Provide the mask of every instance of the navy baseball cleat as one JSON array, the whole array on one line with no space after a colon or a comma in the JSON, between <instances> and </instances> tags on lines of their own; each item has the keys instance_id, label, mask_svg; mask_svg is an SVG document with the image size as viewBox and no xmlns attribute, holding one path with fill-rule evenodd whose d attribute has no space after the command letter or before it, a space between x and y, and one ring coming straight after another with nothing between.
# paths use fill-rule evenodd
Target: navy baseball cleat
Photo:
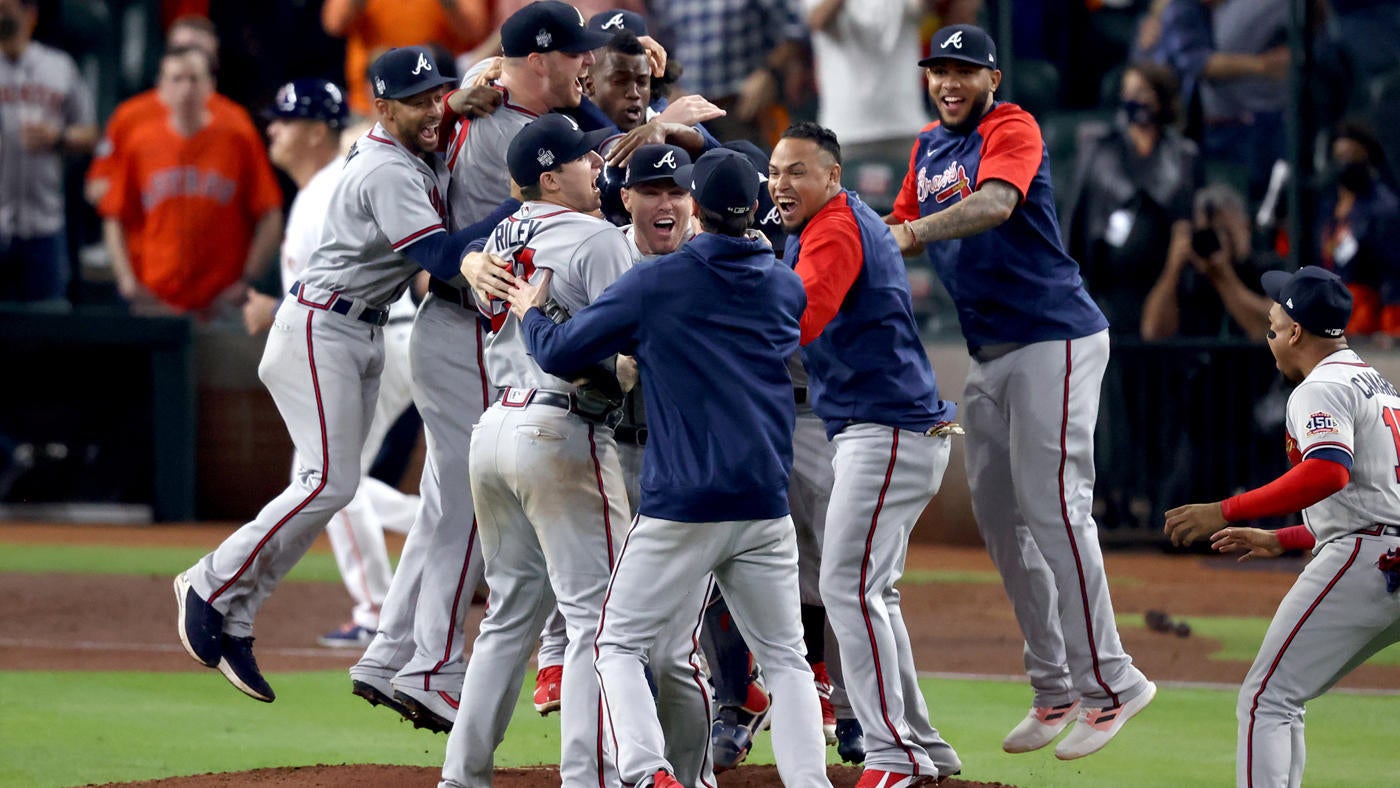
<instances>
[{"instance_id":1,"label":"navy baseball cleat","mask_svg":"<svg viewBox=\"0 0 1400 788\"><path fill-rule=\"evenodd\" d=\"M352 694L362 698L374 706L383 706L393 711L409 721L413 720L413 714L404 706L392 698L393 691L389 681L367 677L357 678L352 676Z\"/></svg>"},{"instance_id":2,"label":"navy baseball cleat","mask_svg":"<svg viewBox=\"0 0 1400 788\"><path fill-rule=\"evenodd\" d=\"M862 763L866 755L865 751L863 730L858 720L854 719L837 719L836 726L837 751L843 762L852 763Z\"/></svg>"},{"instance_id":3,"label":"navy baseball cleat","mask_svg":"<svg viewBox=\"0 0 1400 788\"><path fill-rule=\"evenodd\" d=\"M222 654L222 627L224 616L202 598L192 587L187 575L183 573L175 577L173 586L178 606L178 616L177 627L182 645L193 659L210 668L219 666Z\"/></svg>"},{"instance_id":4,"label":"navy baseball cleat","mask_svg":"<svg viewBox=\"0 0 1400 788\"><path fill-rule=\"evenodd\" d=\"M254 638L223 635L223 655L218 664L219 671L238 689L256 700L268 703L275 701L275 694L270 686L262 676L253 654L252 645Z\"/></svg>"}]
</instances>

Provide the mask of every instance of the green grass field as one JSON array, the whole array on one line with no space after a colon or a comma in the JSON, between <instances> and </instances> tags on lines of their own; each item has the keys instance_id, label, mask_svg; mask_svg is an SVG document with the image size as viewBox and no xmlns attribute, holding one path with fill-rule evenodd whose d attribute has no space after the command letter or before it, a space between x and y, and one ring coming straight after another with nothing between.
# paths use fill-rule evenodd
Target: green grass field
<instances>
[{"instance_id":1,"label":"green grass field","mask_svg":"<svg viewBox=\"0 0 1400 788\"><path fill-rule=\"evenodd\" d=\"M446 737L413 729L386 709L373 709L351 694L344 671L269 674L279 700L270 706L247 700L214 671L177 673L0 671L0 786L63 786L281 766L356 763L440 766ZM1059 763L1049 749L1015 757L1000 752L1000 738L1024 712L1029 692L1022 682L928 679L923 684L934 721L962 755L967 779L1002 782L1025 787L1089 786L1142 788L1233 785L1235 731L1233 691L1162 686L1156 701L1105 750L1079 762ZM1307 786L1378 786L1394 784L1394 742L1400 741L1400 715L1394 714L1394 696L1330 694L1309 705ZM198 548L137 549L90 546L41 546L0 543L0 572L89 572L171 575L202 555ZM556 762L558 751L558 717L541 719L523 696L497 762L502 766ZM1223 642L1215 658L1251 661L1268 621L1264 619L1191 618L1196 633ZM332 557L312 552L288 578L337 583ZM914 582L997 582L986 573L942 573L914 578ZM772 762L766 733L756 744L752 762ZM1400 665L1400 647L1376 656L1376 661ZM1141 626L1141 616L1124 616L1122 626Z\"/></svg>"},{"instance_id":2,"label":"green grass field","mask_svg":"<svg viewBox=\"0 0 1400 788\"><path fill-rule=\"evenodd\" d=\"M372 709L349 692L343 671L272 674L279 700L270 706L249 701L213 672L180 674L0 672L0 786L62 786L293 765L371 763L440 766L446 737L412 729L385 709ZM1162 688L1156 701L1104 751L1078 762L1055 761L1050 749L1013 757L999 751L1000 738L1023 710L1027 691L1018 682L926 680L923 685L936 723L965 759L965 778L1029 786L1167 787L1231 785L1234 777L1234 692L1211 690ZM1332 694L1311 704L1308 715L1308 786L1376 786L1394 784L1386 777L1394 767L1393 743L1400 735L1400 716L1393 714L1394 698ZM557 717L538 718L523 695L497 762L502 766L557 762ZM752 761L772 762L767 733L760 736Z\"/></svg>"}]
</instances>

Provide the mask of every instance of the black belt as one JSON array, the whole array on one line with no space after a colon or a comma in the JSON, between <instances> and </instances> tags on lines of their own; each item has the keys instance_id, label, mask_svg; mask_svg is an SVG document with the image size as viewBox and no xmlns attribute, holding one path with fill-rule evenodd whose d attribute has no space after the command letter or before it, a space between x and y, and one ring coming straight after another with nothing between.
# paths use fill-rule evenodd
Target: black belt
<instances>
[{"instance_id":1,"label":"black belt","mask_svg":"<svg viewBox=\"0 0 1400 788\"><path fill-rule=\"evenodd\" d=\"M1353 533L1374 536L1385 536L1400 537L1400 525L1375 524L1365 528L1358 529Z\"/></svg>"},{"instance_id":2,"label":"black belt","mask_svg":"<svg viewBox=\"0 0 1400 788\"><path fill-rule=\"evenodd\" d=\"M428 288L430 293L439 298L475 312L476 307L469 288L458 288L448 284L436 278L430 278Z\"/></svg>"},{"instance_id":3,"label":"black belt","mask_svg":"<svg viewBox=\"0 0 1400 788\"><path fill-rule=\"evenodd\" d=\"M808 399L808 391L807 387L794 387L794 394L795 404L802 405L806 403Z\"/></svg>"},{"instance_id":4,"label":"black belt","mask_svg":"<svg viewBox=\"0 0 1400 788\"><path fill-rule=\"evenodd\" d=\"M592 423L614 428L622 416L620 409L615 409L603 414L594 414L579 409L576 396L570 393L540 389L523 389L507 387L497 391L495 401L506 408L523 408L532 404L541 404L564 409Z\"/></svg>"},{"instance_id":5,"label":"black belt","mask_svg":"<svg viewBox=\"0 0 1400 788\"><path fill-rule=\"evenodd\" d=\"M633 444L644 447L648 439L648 430L646 426L619 425L613 429L616 442Z\"/></svg>"},{"instance_id":6,"label":"black belt","mask_svg":"<svg viewBox=\"0 0 1400 788\"><path fill-rule=\"evenodd\" d=\"M299 281L294 283L290 289L290 294L298 298L298 303L313 308L331 311L346 316L350 316L356 304L353 300L338 293L333 293L330 301L325 304L317 304L306 300L300 297L301 285ZM377 326L384 326L388 322L389 314L387 309L376 309L369 307L364 307L353 318Z\"/></svg>"}]
</instances>

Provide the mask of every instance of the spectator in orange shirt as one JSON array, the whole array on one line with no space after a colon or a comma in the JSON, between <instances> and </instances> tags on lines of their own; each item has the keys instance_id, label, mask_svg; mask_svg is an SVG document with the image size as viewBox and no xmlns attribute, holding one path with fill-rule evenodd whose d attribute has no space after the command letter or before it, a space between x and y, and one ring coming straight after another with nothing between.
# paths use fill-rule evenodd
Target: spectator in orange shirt
<instances>
[{"instance_id":1,"label":"spectator in orange shirt","mask_svg":"<svg viewBox=\"0 0 1400 788\"><path fill-rule=\"evenodd\" d=\"M162 57L156 91L166 111L165 121L145 123L135 129L118 162L118 170L98 207L103 219L103 232L120 293L138 313L193 313L206 320L226 308L240 304L250 282L261 274L277 250L282 230L282 195L260 143L254 144L236 130L215 123L207 102L213 86L210 63L202 49L173 49Z\"/></svg>"},{"instance_id":2,"label":"spectator in orange shirt","mask_svg":"<svg viewBox=\"0 0 1400 788\"><path fill-rule=\"evenodd\" d=\"M346 56L345 73L349 106L354 114L364 117L372 115L366 71L371 60L381 52L390 48L431 43L441 45L455 55L472 48L490 33L491 17L487 0L325 0L322 10L322 26L329 35L346 38Z\"/></svg>"},{"instance_id":3,"label":"spectator in orange shirt","mask_svg":"<svg viewBox=\"0 0 1400 788\"><path fill-rule=\"evenodd\" d=\"M110 181L117 169L121 152L135 129L147 121L164 119L167 111L154 88L136 95L118 105L108 120L106 129L86 176L84 194L92 205L97 206L110 185ZM175 20L167 32L166 50L194 47L207 54L213 73L217 73L219 41L214 25L204 16L184 16ZM215 125L236 129L257 147L263 146L262 138L246 110L223 95L210 91L207 105Z\"/></svg>"}]
</instances>

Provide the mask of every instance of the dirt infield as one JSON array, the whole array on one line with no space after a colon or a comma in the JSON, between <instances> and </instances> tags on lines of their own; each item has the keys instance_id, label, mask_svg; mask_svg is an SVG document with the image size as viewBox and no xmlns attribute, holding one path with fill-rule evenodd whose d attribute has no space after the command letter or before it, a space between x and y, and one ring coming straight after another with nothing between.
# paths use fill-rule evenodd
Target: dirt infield
<instances>
[{"instance_id":1,"label":"dirt infield","mask_svg":"<svg viewBox=\"0 0 1400 788\"><path fill-rule=\"evenodd\" d=\"M174 605L168 577L0 574L0 599L7 599L7 627L0 635L0 670L93 670L198 671L173 636ZM1270 616L1297 574L1299 561L1241 566L1225 558L1112 553L1106 557L1114 602L1120 616L1138 616L1158 608L1179 619L1205 615ZM920 671L1014 677L1022 673L1020 639L1009 603L996 582L918 582L902 584L903 607ZM337 584L288 582L270 600L258 618L258 659L268 671L346 669L359 652L318 648L314 638L342 622L348 609L344 592ZM1200 636L1182 637L1124 626L1121 635L1136 664L1156 680L1231 683L1241 681L1249 664L1209 660L1219 643ZM230 531L228 526L101 527L0 525L0 543L57 543L213 546ZM365 765L267 769L239 774L239 784L281 786L432 785L437 769ZM994 573L988 557L979 549L915 545L907 563L913 579L928 571ZM1400 687L1400 668L1366 665L1349 676L1340 686L1359 688ZM721 788L780 785L772 768L750 767L720 779ZM508 788L558 784L550 770L508 770L496 782ZM229 774L174 778L135 785L199 786L227 785ZM834 768L833 785L852 786L859 772ZM944 785L986 785L952 780ZM473 627L482 610L472 608ZM323 541L312 549L329 549Z\"/></svg>"}]
</instances>

